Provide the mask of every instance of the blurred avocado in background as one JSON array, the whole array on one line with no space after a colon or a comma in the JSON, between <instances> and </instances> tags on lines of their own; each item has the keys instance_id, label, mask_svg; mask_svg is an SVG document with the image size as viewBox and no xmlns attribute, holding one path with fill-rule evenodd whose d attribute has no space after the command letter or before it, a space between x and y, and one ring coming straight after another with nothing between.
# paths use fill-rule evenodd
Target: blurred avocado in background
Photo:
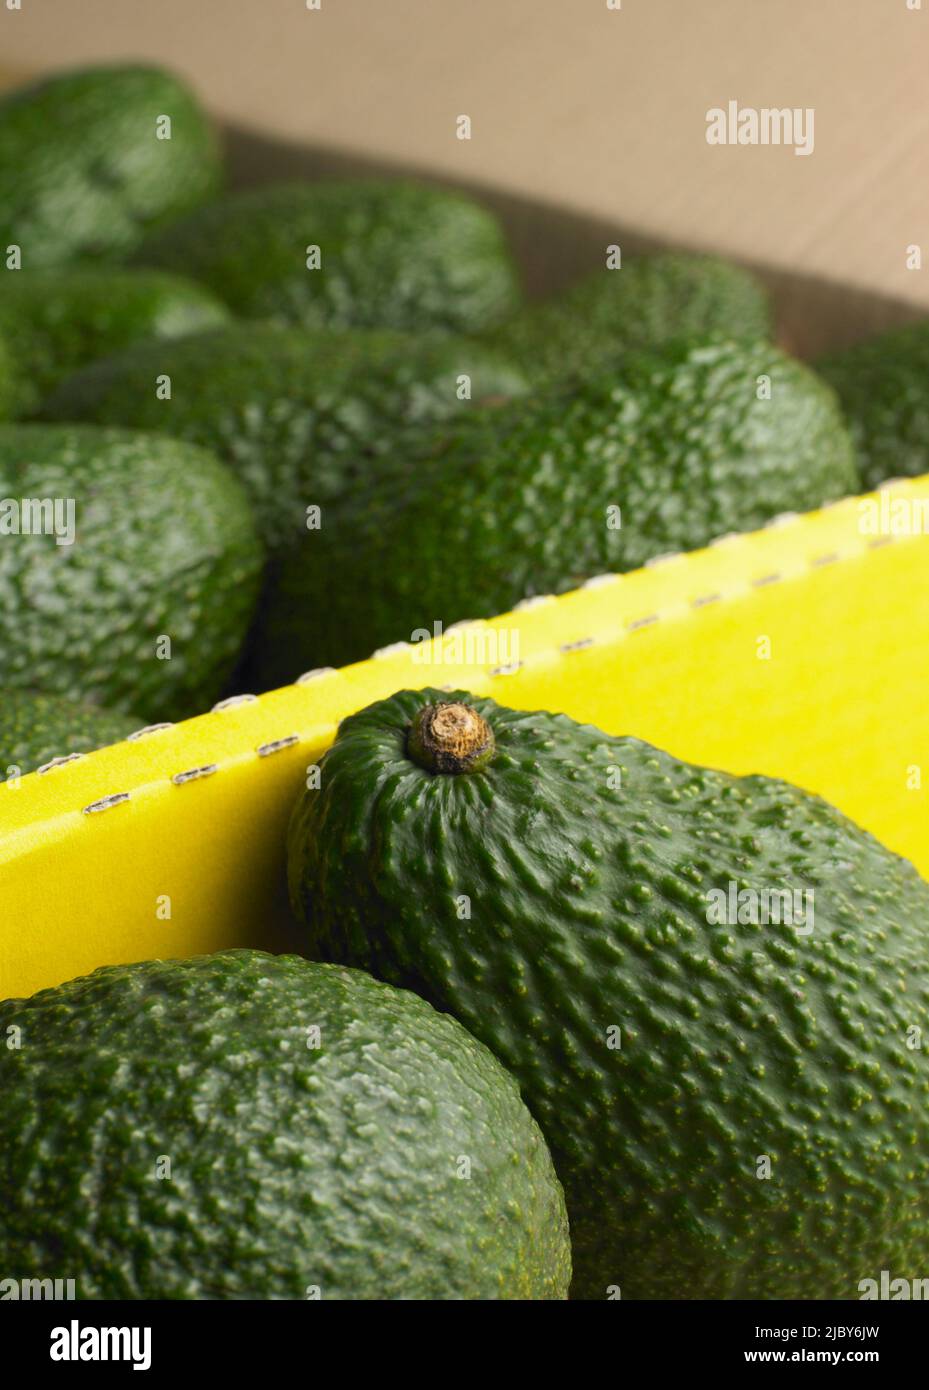
<instances>
[{"instance_id":1,"label":"blurred avocado in background","mask_svg":"<svg viewBox=\"0 0 929 1390\"><path fill-rule=\"evenodd\" d=\"M658 253L627 258L616 268L590 273L556 297L526 307L500 328L493 340L510 353L537 385L596 375L617 368L628 351L660 347L675 340L713 337L751 341L771 337L772 321L766 293L760 282L747 270L716 258L678 253Z\"/></svg>"},{"instance_id":2,"label":"blurred avocado in background","mask_svg":"<svg viewBox=\"0 0 929 1390\"><path fill-rule=\"evenodd\" d=\"M182 81L161 68L132 65L113 65L68 71L15 90L0 101L0 245L19 247L22 269L49 268L86 260L118 261L133 251L145 235L216 195L222 185L222 164L217 134L198 99Z\"/></svg>"},{"instance_id":3,"label":"blurred avocado in background","mask_svg":"<svg viewBox=\"0 0 929 1390\"><path fill-rule=\"evenodd\" d=\"M205 287L175 275L117 268L80 267L67 270L37 271L22 270L0 274L0 332L13 359L16 393L14 409L18 419L31 415L48 392L61 380L89 362L146 339L181 336L227 323L232 315Z\"/></svg>"},{"instance_id":4,"label":"blurred avocado in background","mask_svg":"<svg viewBox=\"0 0 929 1390\"><path fill-rule=\"evenodd\" d=\"M265 543L275 553L306 535L308 505L324 506L352 495L354 484L366 487L393 461L415 449L421 433L493 399L513 397L528 389L523 373L492 345L449 336L416 338L390 331L312 331L267 324L239 324L169 342L151 342L91 365L67 380L44 405L43 417L57 421L80 420L160 431L209 447L235 472L246 488ZM163 374L171 378L171 398L155 392L154 383Z\"/></svg>"},{"instance_id":5,"label":"blurred avocado in background","mask_svg":"<svg viewBox=\"0 0 929 1390\"><path fill-rule=\"evenodd\" d=\"M871 490L890 478L919 476L929 472L929 322L919 321L890 331L818 360L817 369L837 392L853 435L864 486Z\"/></svg>"},{"instance_id":6,"label":"blurred avocado in background","mask_svg":"<svg viewBox=\"0 0 929 1390\"><path fill-rule=\"evenodd\" d=\"M51 693L138 714L147 722L184 718L201 712L218 697L244 643L258 595L264 556L243 490L230 471L205 449L166 436L83 425L6 424L0 427L0 499L7 501L2 522L14 544L0 543L0 646L4 687ZM31 506L26 527L18 498ZM36 502L42 514L36 525Z\"/></svg>"},{"instance_id":7,"label":"blurred avocado in background","mask_svg":"<svg viewBox=\"0 0 929 1390\"><path fill-rule=\"evenodd\" d=\"M805 511L854 492L858 483L851 444L833 392L812 371L771 344L714 341L671 344L659 351L627 354L620 371L457 417L405 456L397 455L368 486L359 486L287 555L257 640L256 666L266 689L308 666L345 664L426 628L506 613L527 596L569 591L596 575L637 569L655 555L700 548L725 532L753 530L783 511ZM770 398L757 393L760 376L770 380Z\"/></svg>"},{"instance_id":8,"label":"blurred avocado in background","mask_svg":"<svg viewBox=\"0 0 929 1390\"><path fill-rule=\"evenodd\" d=\"M23 775L31 773L56 758L85 753L122 740L141 726L142 721L128 714L115 712L66 698L17 689L7 689L0 685L0 780L8 779L13 766Z\"/></svg>"},{"instance_id":9,"label":"blurred avocado in background","mask_svg":"<svg viewBox=\"0 0 929 1390\"><path fill-rule=\"evenodd\" d=\"M331 180L269 184L232 193L146 241L136 253L136 263L194 276L211 287L238 315L313 328L388 328L396 330L477 333L499 322L518 307L520 295L517 275L501 228L493 214L468 195L396 178Z\"/></svg>"}]
</instances>

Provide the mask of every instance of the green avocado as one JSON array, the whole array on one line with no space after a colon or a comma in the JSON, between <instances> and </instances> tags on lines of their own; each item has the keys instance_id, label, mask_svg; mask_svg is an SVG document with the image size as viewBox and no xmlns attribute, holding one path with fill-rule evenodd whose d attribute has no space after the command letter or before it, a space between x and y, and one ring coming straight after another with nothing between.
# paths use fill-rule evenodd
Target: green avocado
<instances>
[{"instance_id":1,"label":"green avocado","mask_svg":"<svg viewBox=\"0 0 929 1390\"><path fill-rule=\"evenodd\" d=\"M837 392L855 444L863 485L869 490L892 478L929 474L929 322L921 321L899 328L826 357L817 363L817 369Z\"/></svg>"},{"instance_id":2,"label":"green avocado","mask_svg":"<svg viewBox=\"0 0 929 1390\"><path fill-rule=\"evenodd\" d=\"M60 757L89 752L112 743L120 742L140 727L141 721L129 715L116 713L64 698L15 689L6 689L0 684L0 779L10 776L13 768L22 776Z\"/></svg>"},{"instance_id":3,"label":"green avocado","mask_svg":"<svg viewBox=\"0 0 929 1390\"><path fill-rule=\"evenodd\" d=\"M90 426L19 425L0 426L0 650L3 654L3 686L74 697L156 721L198 713L219 694L243 642L256 600L264 560L244 493L235 478L206 450L169 438Z\"/></svg>"},{"instance_id":4,"label":"green avocado","mask_svg":"<svg viewBox=\"0 0 929 1390\"><path fill-rule=\"evenodd\" d=\"M176 226L147 240L138 253L138 262L201 278L242 317L273 319L306 327L382 327L405 331L433 330L470 333L487 328L515 310L519 299L517 279L502 233L492 214L465 195L412 182L374 179L267 185L235 193L196 212Z\"/></svg>"},{"instance_id":5,"label":"green avocado","mask_svg":"<svg viewBox=\"0 0 929 1390\"><path fill-rule=\"evenodd\" d=\"M67 1274L79 1299L557 1299L565 1297L571 1272L563 1195L540 1131L522 1102L516 1085L485 1047L422 1000L354 970L239 949L194 959L112 966L25 999L0 1002L1 1169L4 1199L0 1217L0 1267L23 1278Z\"/></svg>"},{"instance_id":6,"label":"green avocado","mask_svg":"<svg viewBox=\"0 0 929 1390\"><path fill-rule=\"evenodd\" d=\"M882 1270L921 1270L929 1244L929 1074L917 1038L929 1028L929 887L910 866L818 798L763 775L741 778L689 765L634 738L612 737L561 715L512 711L460 692L404 691L347 719L321 764L319 788L302 793L288 833L291 893L314 955L365 967L387 981L416 990L464 1023L509 1068L546 1136L569 1203L577 1297L652 1299L856 1299L859 1281Z\"/></svg>"},{"instance_id":7,"label":"green avocado","mask_svg":"<svg viewBox=\"0 0 929 1390\"><path fill-rule=\"evenodd\" d=\"M627 259L620 268L594 272L552 300L526 307L501 328L495 340L516 359L533 380L545 384L575 377L582 379L603 374L618 366L626 352L652 349L678 339L718 336L731 340L760 340L771 335L771 315L764 288L750 272L724 261L708 257L675 253L663 253Z\"/></svg>"},{"instance_id":8,"label":"green avocado","mask_svg":"<svg viewBox=\"0 0 929 1390\"><path fill-rule=\"evenodd\" d=\"M16 384L15 413L21 417L33 412L41 400L57 383L87 363L144 340L181 336L228 323L230 313L205 287L182 278L162 273L82 266L74 270L0 273L0 329L14 363Z\"/></svg>"},{"instance_id":9,"label":"green avocado","mask_svg":"<svg viewBox=\"0 0 929 1390\"><path fill-rule=\"evenodd\" d=\"M135 248L147 233L186 213L217 192L222 178L216 135L195 97L179 79L158 68L114 65L67 72L13 92L0 103L0 247L19 246L24 270L54 267L85 259L120 259Z\"/></svg>"},{"instance_id":10,"label":"green avocado","mask_svg":"<svg viewBox=\"0 0 929 1390\"><path fill-rule=\"evenodd\" d=\"M432 449L397 458L369 489L357 488L287 559L260 638L257 658L261 679L275 685L305 666L341 665L426 628L506 612L526 596L569 590L601 572L633 570L660 553L694 549L727 532L752 530L783 511L803 511L855 491L858 482L850 445L832 393L809 370L768 344L673 345L654 355L629 355L619 378L598 378L576 388L462 416L446 425Z\"/></svg>"},{"instance_id":11,"label":"green avocado","mask_svg":"<svg viewBox=\"0 0 929 1390\"><path fill-rule=\"evenodd\" d=\"M306 331L262 324L239 325L170 342L152 342L90 366L69 379L46 403L42 415L51 420L81 420L159 430L212 448L237 473L249 493L264 539L274 552L307 534L308 507L326 505L373 476L424 427L444 421L472 403L512 396L527 388L523 375L492 347L456 338L415 340L389 331L355 332ZM170 399L155 383L170 379Z\"/></svg>"},{"instance_id":12,"label":"green avocado","mask_svg":"<svg viewBox=\"0 0 929 1390\"><path fill-rule=\"evenodd\" d=\"M4 337L2 327L0 327L0 421L10 419L15 412L20 392L20 385L13 352Z\"/></svg>"}]
</instances>

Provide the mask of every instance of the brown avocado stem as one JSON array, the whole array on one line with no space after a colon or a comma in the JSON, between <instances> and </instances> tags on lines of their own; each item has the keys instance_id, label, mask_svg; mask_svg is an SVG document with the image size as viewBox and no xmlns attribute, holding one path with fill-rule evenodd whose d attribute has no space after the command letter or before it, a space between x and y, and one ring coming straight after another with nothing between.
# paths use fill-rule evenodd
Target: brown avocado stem
<instances>
[{"instance_id":1,"label":"brown avocado stem","mask_svg":"<svg viewBox=\"0 0 929 1390\"><path fill-rule=\"evenodd\" d=\"M418 765L431 772L450 775L478 771L487 766L495 752L495 741L492 726L472 707L460 702L444 702L425 706L419 710L410 725L407 736L407 754Z\"/></svg>"}]
</instances>

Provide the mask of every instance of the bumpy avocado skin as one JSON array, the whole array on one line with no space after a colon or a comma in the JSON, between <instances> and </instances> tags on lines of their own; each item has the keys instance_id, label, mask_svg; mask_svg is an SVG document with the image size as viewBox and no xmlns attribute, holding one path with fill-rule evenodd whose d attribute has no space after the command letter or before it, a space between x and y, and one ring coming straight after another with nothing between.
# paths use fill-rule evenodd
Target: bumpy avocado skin
<instances>
[{"instance_id":1,"label":"bumpy avocado skin","mask_svg":"<svg viewBox=\"0 0 929 1390\"><path fill-rule=\"evenodd\" d=\"M74 500L74 544L58 545L54 534L4 534L0 543L0 638L4 686L70 696L120 711L132 710L150 720L178 718L200 712L217 697L241 647L256 601L264 557L243 491L225 467L204 449L164 437L90 426L18 425L0 426L0 499Z\"/></svg>"},{"instance_id":2,"label":"bumpy avocado skin","mask_svg":"<svg viewBox=\"0 0 929 1390\"><path fill-rule=\"evenodd\" d=\"M602 572L634 570L656 554L698 548L723 533L755 529L780 512L807 510L857 490L850 442L831 391L808 370L770 345L715 344L671 346L658 354L629 357L618 382L611 377L461 417L447 425L426 455L399 457L370 489L356 489L286 561L264 631L259 658L268 685L290 678L296 669L355 660L426 627L505 612L527 595L565 591ZM771 399L759 399L759 377L770 378Z\"/></svg>"},{"instance_id":3,"label":"bumpy avocado skin","mask_svg":"<svg viewBox=\"0 0 929 1390\"><path fill-rule=\"evenodd\" d=\"M0 778L8 777L10 768L17 768L21 776L34 771L57 757L75 753L85 753L122 740L140 727L140 721L132 716L101 709L65 698L0 687Z\"/></svg>"},{"instance_id":4,"label":"bumpy avocado skin","mask_svg":"<svg viewBox=\"0 0 929 1390\"><path fill-rule=\"evenodd\" d=\"M216 135L193 94L176 77L159 69L139 66L111 66L69 72L13 92L0 105L0 245L21 247L23 268L34 269L62 266L77 260L120 259L135 248L148 232L186 213L217 192L222 178ZM171 117L171 138L158 138L161 117Z\"/></svg>"},{"instance_id":5,"label":"bumpy avocado skin","mask_svg":"<svg viewBox=\"0 0 929 1390\"><path fill-rule=\"evenodd\" d=\"M267 318L311 328L382 327L405 331L480 332L514 311L519 303L518 281L500 228L492 214L466 195L406 181L373 179L285 183L233 193L147 241L137 255L138 262L201 278L240 315L251 318ZM319 268L308 268L311 246L320 248Z\"/></svg>"},{"instance_id":6,"label":"bumpy avocado skin","mask_svg":"<svg viewBox=\"0 0 929 1390\"><path fill-rule=\"evenodd\" d=\"M571 1269L563 1196L542 1137L511 1079L483 1046L416 996L384 985L362 972L245 950L186 960L108 967L32 997L0 1003L0 1031L19 1030L19 1045L0 1054L4 1106L0 1115L0 1169L4 1175L0 1233L1 1266L26 1278L66 1269L81 1299L306 1299L315 1285L322 1299L555 1299L565 1297Z\"/></svg>"},{"instance_id":7,"label":"bumpy avocado skin","mask_svg":"<svg viewBox=\"0 0 929 1390\"><path fill-rule=\"evenodd\" d=\"M929 474L929 322L918 322L865 341L818 361L817 369L838 393L855 445L864 488L872 489L891 478Z\"/></svg>"},{"instance_id":8,"label":"bumpy avocado skin","mask_svg":"<svg viewBox=\"0 0 929 1390\"><path fill-rule=\"evenodd\" d=\"M929 1239L929 1074L912 1038L929 1026L929 888L908 865L823 802L777 780L735 777L685 764L635 739L612 737L559 715L509 711L484 698L428 691L399 693L346 720L321 766L321 787L298 800L289 835L290 887L313 953L363 966L388 981L416 989L488 1044L517 1080L546 1137L568 1198L577 1298L602 1299L617 1285L625 1298L858 1298L858 1281L882 1270L920 1269ZM451 776L426 772L406 756L406 729L424 702L458 699L471 703L492 725L498 752L483 772ZM815 890L813 932L800 936L793 925L710 925L707 892L738 888Z\"/></svg>"},{"instance_id":9,"label":"bumpy avocado skin","mask_svg":"<svg viewBox=\"0 0 929 1390\"><path fill-rule=\"evenodd\" d=\"M771 315L764 288L749 271L715 258L673 252L630 258L618 269L603 269L590 274L556 298L524 308L502 327L496 341L512 354L532 380L545 385L568 378L588 378L618 368L626 352L653 349L678 339L718 336L731 340L763 340L771 335Z\"/></svg>"},{"instance_id":10,"label":"bumpy avocado skin","mask_svg":"<svg viewBox=\"0 0 929 1390\"><path fill-rule=\"evenodd\" d=\"M250 496L263 537L274 552L306 536L308 506L326 506L361 483L368 484L386 462L409 451L417 434L491 398L515 396L528 388L520 371L492 347L458 338L418 341L389 331L336 333L251 324L238 325L172 342L150 343L93 365L73 376L47 401L42 413L46 419L73 419L159 430L212 448L239 476ZM164 374L171 379L171 399L157 395L153 382Z\"/></svg>"},{"instance_id":11,"label":"bumpy avocado skin","mask_svg":"<svg viewBox=\"0 0 929 1390\"><path fill-rule=\"evenodd\" d=\"M71 270L10 273L0 278L0 329L13 359L16 383L15 413L20 419L33 413L43 397L59 382L86 364L149 338L174 337L218 327L231 319L228 311L204 286L166 273L82 266Z\"/></svg>"}]
</instances>

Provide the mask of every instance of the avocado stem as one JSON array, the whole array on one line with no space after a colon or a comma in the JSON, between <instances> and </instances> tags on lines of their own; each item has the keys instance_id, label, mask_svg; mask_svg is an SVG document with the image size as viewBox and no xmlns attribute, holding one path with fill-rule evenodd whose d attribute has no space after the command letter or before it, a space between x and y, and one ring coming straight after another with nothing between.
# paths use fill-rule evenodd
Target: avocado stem
<instances>
[{"instance_id":1,"label":"avocado stem","mask_svg":"<svg viewBox=\"0 0 929 1390\"><path fill-rule=\"evenodd\" d=\"M490 762L495 752L495 741L492 726L472 707L460 702L445 702L426 705L417 712L407 732L407 754L416 764L433 773L451 775L480 771Z\"/></svg>"}]
</instances>

